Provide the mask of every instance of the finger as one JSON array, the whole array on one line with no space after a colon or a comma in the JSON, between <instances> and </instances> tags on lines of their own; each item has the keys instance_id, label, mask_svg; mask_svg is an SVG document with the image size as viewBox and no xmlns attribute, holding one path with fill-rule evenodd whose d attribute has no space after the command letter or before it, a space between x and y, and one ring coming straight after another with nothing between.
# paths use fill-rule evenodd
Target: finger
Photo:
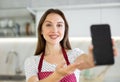
<instances>
[{"instance_id":1,"label":"finger","mask_svg":"<svg viewBox=\"0 0 120 82\"><path fill-rule=\"evenodd\" d=\"M93 53L93 48L94 48L92 44L91 46L90 44L89 49L88 61L91 60L93 61L94 60Z\"/></svg>"},{"instance_id":2,"label":"finger","mask_svg":"<svg viewBox=\"0 0 120 82\"><path fill-rule=\"evenodd\" d=\"M115 57L116 56L118 55L118 51L117 48L113 47L113 51Z\"/></svg>"},{"instance_id":3,"label":"finger","mask_svg":"<svg viewBox=\"0 0 120 82\"><path fill-rule=\"evenodd\" d=\"M118 51L116 47L115 46L115 41L116 40L112 39L112 43L114 56L117 56L118 55Z\"/></svg>"},{"instance_id":4,"label":"finger","mask_svg":"<svg viewBox=\"0 0 120 82\"><path fill-rule=\"evenodd\" d=\"M112 39L112 46L115 46L115 41L116 40Z\"/></svg>"},{"instance_id":5,"label":"finger","mask_svg":"<svg viewBox=\"0 0 120 82\"><path fill-rule=\"evenodd\" d=\"M69 74L72 73L79 67L80 63L75 63L68 65L66 70L67 70Z\"/></svg>"},{"instance_id":6,"label":"finger","mask_svg":"<svg viewBox=\"0 0 120 82\"><path fill-rule=\"evenodd\" d=\"M89 53L90 55L93 54L93 45L90 45L89 48Z\"/></svg>"},{"instance_id":7,"label":"finger","mask_svg":"<svg viewBox=\"0 0 120 82\"><path fill-rule=\"evenodd\" d=\"M62 62L59 64L58 64L56 68L63 68L65 66L66 62L64 61Z\"/></svg>"},{"instance_id":8,"label":"finger","mask_svg":"<svg viewBox=\"0 0 120 82\"><path fill-rule=\"evenodd\" d=\"M95 66L94 61L94 59L93 54L94 56L93 52L94 46L91 44L89 47L89 53L87 57L86 55L86 58L84 60L84 64L85 68L90 68Z\"/></svg>"},{"instance_id":9,"label":"finger","mask_svg":"<svg viewBox=\"0 0 120 82\"><path fill-rule=\"evenodd\" d=\"M63 76L67 74L64 69L65 68L65 64L67 63L63 62L60 62L62 63L58 64L55 70L57 74L60 74L58 75Z\"/></svg>"}]
</instances>

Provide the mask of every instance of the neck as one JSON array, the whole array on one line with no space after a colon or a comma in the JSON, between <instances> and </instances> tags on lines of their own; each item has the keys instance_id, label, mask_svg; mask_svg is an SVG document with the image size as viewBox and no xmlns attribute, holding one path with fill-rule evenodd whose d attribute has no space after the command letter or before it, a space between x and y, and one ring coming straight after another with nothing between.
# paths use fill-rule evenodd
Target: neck
<instances>
[{"instance_id":1,"label":"neck","mask_svg":"<svg viewBox=\"0 0 120 82\"><path fill-rule=\"evenodd\" d=\"M48 45L47 43L45 50L45 55L58 55L62 53L61 51L61 47L59 43L59 45L53 45L55 46L51 45Z\"/></svg>"}]
</instances>

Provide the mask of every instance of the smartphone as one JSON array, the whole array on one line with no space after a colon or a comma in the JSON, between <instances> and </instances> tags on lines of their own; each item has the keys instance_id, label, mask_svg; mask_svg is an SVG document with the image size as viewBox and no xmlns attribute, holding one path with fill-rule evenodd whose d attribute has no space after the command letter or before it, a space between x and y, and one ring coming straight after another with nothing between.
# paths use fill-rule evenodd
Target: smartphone
<instances>
[{"instance_id":1,"label":"smartphone","mask_svg":"<svg viewBox=\"0 0 120 82\"><path fill-rule=\"evenodd\" d=\"M113 47L112 43L111 34L110 25L108 24L94 24L96 25L91 25L90 29L91 33L92 42L93 46L93 53L94 61L95 65L110 65L114 64L114 59L113 50L112 45Z\"/></svg>"}]
</instances>

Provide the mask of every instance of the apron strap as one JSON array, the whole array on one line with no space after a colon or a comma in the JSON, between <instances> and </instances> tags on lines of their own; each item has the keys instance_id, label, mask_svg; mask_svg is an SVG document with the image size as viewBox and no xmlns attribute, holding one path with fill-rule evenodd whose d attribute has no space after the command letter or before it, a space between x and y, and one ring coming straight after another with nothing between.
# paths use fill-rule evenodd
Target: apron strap
<instances>
[{"instance_id":1,"label":"apron strap","mask_svg":"<svg viewBox=\"0 0 120 82\"><path fill-rule=\"evenodd\" d=\"M41 72L43 60L44 58L44 52L43 52L40 59L38 67L38 72Z\"/></svg>"},{"instance_id":2,"label":"apron strap","mask_svg":"<svg viewBox=\"0 0 120 82\"><path fill-rule=\"evenodd\" d=\"M67 53L66 52L64 48L62 48L63 55L66 61L67 65L71 64L70 63L68 59Z\"/></svg>"}]
</instances>

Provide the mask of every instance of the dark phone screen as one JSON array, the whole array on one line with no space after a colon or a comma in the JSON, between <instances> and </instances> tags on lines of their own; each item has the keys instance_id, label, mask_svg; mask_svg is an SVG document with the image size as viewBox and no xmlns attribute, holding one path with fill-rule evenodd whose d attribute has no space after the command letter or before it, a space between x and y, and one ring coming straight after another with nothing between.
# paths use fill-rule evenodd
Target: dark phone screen
<instances>
[{"instance_id":1,"label":"dark phone screen","mask_svg":"<svg viewBox=\"0 0 120 82\"><path fill-rule=\"evenodd\" d=\"M107 65L114 64L113 50L112 46L111 33L110 26L107 24L100 24L98 25L92 25L91 28L91 33L93 48L93 53L94 57L95 65Z\"/></svg>"}]
</instances>

